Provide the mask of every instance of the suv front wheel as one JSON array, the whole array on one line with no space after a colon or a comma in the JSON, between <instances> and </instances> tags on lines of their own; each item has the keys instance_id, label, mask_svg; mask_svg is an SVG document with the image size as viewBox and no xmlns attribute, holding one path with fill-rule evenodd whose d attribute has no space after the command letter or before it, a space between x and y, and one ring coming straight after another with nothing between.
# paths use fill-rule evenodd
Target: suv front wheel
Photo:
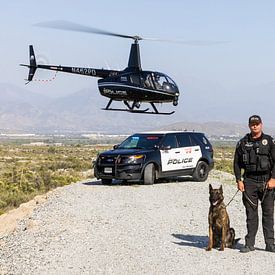
<instances>
[{"instance_id":1,"label":"suv front wheel","mask_svg":"<svg viewBox=\"0 0 275 275\"><path fill-rule=\"evenodd\" d=\"M193 180L195 181L202 182L207 180L209 172L209 167L207 163L203 161L199 161L197 165L193 174Z\"/></svg>"},{"instance_id":2,"label":"suv front wheel","mask_svg":"<svg viewBox=\"0 0 275 275\"><path fill-rule=\"evenodd\" d=\"M144 172L144 184L147 185L154 184L156 176L155 169L155 167L153 163L150 163L145 167Z\"/></svg>"}]
</instances>

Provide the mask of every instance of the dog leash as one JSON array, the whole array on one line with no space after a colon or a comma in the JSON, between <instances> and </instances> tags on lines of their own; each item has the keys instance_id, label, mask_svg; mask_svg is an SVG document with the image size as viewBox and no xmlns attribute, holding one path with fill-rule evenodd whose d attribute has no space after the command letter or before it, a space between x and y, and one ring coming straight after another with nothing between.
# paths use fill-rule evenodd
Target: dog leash
<instances>
[{"instance_id":1,"label":"dog leash","mask_svg":"<svg viewBox=\"0 0 275 275\"><path fill-rule=\"evenodd\" d=\"M237 194L239 192L239 188L231 199L226 205L225 208L232 202L234 198Z\"/></svg>"},{"instance_id":2,"label":"dog leash","mask_svg":"<svg viewBox=\"0 0 275 275\"><path fill-rule=\"evenodd\" d=\"M263 189L263 196L261 202L262 204L264 200L268 190L267 185L267 181L262 185L264 186Z\"/></svg>"},{"instance_id":3,"label":"dog leash","mask_svg":"<svg viewBox=\"0 0 275 275\"><path fill-rule=\"evenodd\" d=\"M258 204L255 204L249 197L246 192L245 190L243 193L243 194L245 198L249 204L252 208L254 210L256 210L258 206Z\"/></svg>"}]
</instances>

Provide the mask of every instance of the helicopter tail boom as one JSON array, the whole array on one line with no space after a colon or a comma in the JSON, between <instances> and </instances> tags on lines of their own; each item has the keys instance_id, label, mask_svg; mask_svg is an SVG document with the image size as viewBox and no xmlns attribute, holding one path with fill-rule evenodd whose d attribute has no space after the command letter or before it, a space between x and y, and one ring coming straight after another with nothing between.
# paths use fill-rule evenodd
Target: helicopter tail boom
<instances>
[{"instance_id":1,"label":"helicopter tail boom","mask_svg":"<svg viewBox=\"0 0 275 275\"><path fill-rule=\"evenodd\" d=\"M97 69L93 68L71 67L58 65L46 65L38 64L37 65L33 47L31 44L29 47L29 63L28 65L24 64L19 64L22 66L28 67L29 68L29 72L27 81L28 81L26 84L33 80L34 75L36 71L36 69L43 69L57 71L68 73L77 74L96 77L100 78L104 78L117 75L120 72L115 70Z\"/></svg>"}]
</instances>

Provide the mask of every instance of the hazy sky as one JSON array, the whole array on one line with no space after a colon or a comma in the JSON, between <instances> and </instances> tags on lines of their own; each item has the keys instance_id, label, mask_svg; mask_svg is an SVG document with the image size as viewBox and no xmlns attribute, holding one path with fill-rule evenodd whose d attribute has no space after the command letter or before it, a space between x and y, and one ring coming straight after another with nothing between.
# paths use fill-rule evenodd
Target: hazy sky
<instances>
[{"instance_id":1,"label":"hazy sky","mask_svg":"<svg viewBox=\"0 0 275 275\"><path fill-rule=\"evenodd\" d=\"M194 90L196 86L206 87L205 93L209 92L209 97L215 96L210 87L219 87L219 95L216 100L227 98L238 98L244 102L249 95L249 88L252 92L251 97L263 96L261 87L273 85L275 81L275 31L275 1L269 0L192 0L141 0L137 1L123 0L109 1L105 0L82 0L77 1L65 0L49 0L45 1L23 0L13 0L7 1L1 0L0 5L0 39L1 43L0 60L1 83L12 83L20 87L25 87L24 80L27 76L27 68L19 67L19 63L28 63L28 45L33 43L37 58L40 62L61 65L122 69L127 65L131 41L130 40L98 35L39 28L32 25L40 22L55 20L67 20L81 24L124 34L165 38L170 39L228 41L228 43L209 46L189 46L177 44L143 41L141 43L142 68L156 70L166 73L173 78L184 93L181 100L187 104L195 101L188 89ZM56 80L47 84L34 82L26 86L28 90L47 94L55 97L75 92L83 88L91 87L92 91L97 85L97 79L88 77L58 73ZM274 107L267 111L263 105L259 110L251 106L251 110L245 110L244 117L251 113L261 113L268 118L268 123L273 124L271 117L275 117ZM54 72L38 72L36 77L40 79L50 79L54 76ZM275 91L265 98L270 102L275 102ZM205 94L203 104L208 104ZM241 91L246 91L243 95Z\"/></svg>"}]
</instances>

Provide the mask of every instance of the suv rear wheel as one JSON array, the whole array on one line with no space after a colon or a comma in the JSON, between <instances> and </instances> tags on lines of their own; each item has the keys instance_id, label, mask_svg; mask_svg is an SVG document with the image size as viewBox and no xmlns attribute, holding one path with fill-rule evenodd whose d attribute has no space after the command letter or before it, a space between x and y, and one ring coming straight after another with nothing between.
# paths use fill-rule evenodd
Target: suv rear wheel
<instances>
[{"instance_id":1,"label":"suv rear wheel","mask_svg":"<svg viewBox=\"0 0 275 275\"><path fill-rule=\"evenodd\" d=\"M155 167L153 163L151 163L147 165L144 170L144 184L147 185L154 184L156 176L155 169Z\"/></svg>"},{"instance_id":2,"label":"suv rear wheel","mask_svg":"<svg viewBox=\"0 0 275 275\"><path fill-rule=\"evenodd\" d=\"M200 182L206 181L208 177L209 171L209 167L207 163L203 161L199 161L197 165L193 174L193 180Z\"/></svg>"}]
</instances>

